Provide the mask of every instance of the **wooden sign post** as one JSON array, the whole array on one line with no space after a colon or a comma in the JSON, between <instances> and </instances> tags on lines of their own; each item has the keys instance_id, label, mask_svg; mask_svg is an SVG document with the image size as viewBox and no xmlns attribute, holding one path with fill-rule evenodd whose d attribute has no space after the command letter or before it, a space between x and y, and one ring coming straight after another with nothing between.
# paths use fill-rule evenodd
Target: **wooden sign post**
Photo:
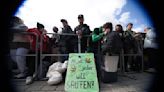
<instances>
[{"instance_id":1,"label":"wooden sign post","mask_svg":"<svg viewBox=\"0 0 164 92\"><path fill-rule=\"evenodd\" d=\"M81 53L75 54L77 53L71 53L70 55L69 53L69 58L67 72L65 84L65 91L68 92L99 92L99 87L97 77L96 67L95 65L94 54L92 53Z\"/></svg>"}]
</instances>

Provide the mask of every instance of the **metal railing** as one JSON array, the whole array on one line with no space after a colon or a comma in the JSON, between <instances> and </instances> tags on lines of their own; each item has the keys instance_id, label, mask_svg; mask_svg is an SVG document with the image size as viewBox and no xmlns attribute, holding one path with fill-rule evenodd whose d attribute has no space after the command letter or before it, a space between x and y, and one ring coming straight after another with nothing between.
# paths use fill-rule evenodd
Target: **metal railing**
<instances>
[{"instance_id":1,"label":"metal railing","mask_svg":"<svg viewBox=\"0 0 164 92\"><path fill-rule=\"evenodd\" d=\"M42 75L43 69L42 70L43 65L43 60L42 62L43 58L43 57L48 56L69 56L69 54L54 54L50 53L46 54L43 53L42 49L40 51L40 66L39 73L40 71L39 75L40 73L39 78L42 79L43 77ZM77 36L78 40L77 38L78 44L78 53L81 53L81 42L80 38L77 34L71 33L60 33L62 34L56 33L45 33L48 34L55 35L59 35L72 36ZM42 34L40 43L40 47L41 49L43 45L43 36L44 34ZM87 35L83 37L89 36L91 35Z\"/></svg>"},{"instance_id":2,"label":"metal railing","mask_svg":"<svg viewBox=\"0 0 164 92\"><path fill-rule=\"evenodd\" d=\"M141 58L141 72L145 71L144 70L144 66L143 53L143 43L140 43L139 46L141 47L139 52L138 50L137 53L124 53L124 50L121 51L121 62L120 62L122 67L120 68L122 68L122 72L125 73L125 61L124 57L127 56L134 56L132 57L140 56ZM143 39L142 38L142 40L143 40ZM137 44L137 46L138 46L138 45Z\"/></svg>"},{"instance_id":3,"label":"metal railing","mask_svg":"<svg viewBox=\"0 0 164 92\"><path fill-rule=\"evenodd\" d=\"M21 32L19 33L28 34L35 35L36 37L36 45L37 43L36 47L35 54L20 55L23 56L35 56L35 63L36 61L35 65L35 69L36 79L40 79L44 78L42 74L43 70L42 71L43 63L43 57L50 56L69 56L69 54L58 54L50 53L44 54L42 49L43 43L43 33L42 36L40 38L40 42L39 39L38 35L33 34L35 33L25 32ZM120 58L121 71L124 73L125 72L124 57L127 56L141 56L142 60L142 73L143 71L144 64L143 61L143 47L142 45L142 49L140 53L132 54L125 54L123 50L121 52L119 56ZM48 34L61 35L74 36L78 36L77 34L65 33L60 34L56 33L45 33ZM81 53L81 42L80 37L76 37L79 39L77 39L78 43L78 53ZM39 52L38 51L38 46L40 49L40 57L39 55L40 59L40 63L38 67L38 56L37 56ZM86 37L88 37L91 35L86 35ZM101 55L98 54L99 57ZM100 61L100 57L99 58Z\"/></svg>"},{"instance_id":4,"label":"metal railing","mask_svg":"<svg viewBox=\"0 0 164 92\"><path fill-rule=\"evenodd\" d=\"M124 57L127 56L141 56L142 67L140 68L142 68L141 71L142 73L143 71L144 66L143 57L143 46L142 45L144 44L140 44L142 48L140 53L127 54L127 52L125 55L123 48L119 55L117 54L120 58L121 71L124 73L125 73L125 65L123 64L125 64L124 60L125 62ZM49 56L67 56L70 54L44 54L43 55L42 50L40 50L40 54L41 52L40 56L41 60L40 58L40 65L41 63L40 67L40 71L42 74L42 57ZM79 35L75 34L65 33L60 34L56 33L46 33L49 34L62 35L73 36L77 36ZM81 45L80 38L78 37L78 53L81 53ZM43 41L42 43L43 39L42 37L44 36L42 34L41 41L41 47L42 45ZM84 37L88 37L91 35L87 35ZM99 57L100 55L98 54ZM100 57L99 58L100 61Z\"/></svg>"}]
</instances>

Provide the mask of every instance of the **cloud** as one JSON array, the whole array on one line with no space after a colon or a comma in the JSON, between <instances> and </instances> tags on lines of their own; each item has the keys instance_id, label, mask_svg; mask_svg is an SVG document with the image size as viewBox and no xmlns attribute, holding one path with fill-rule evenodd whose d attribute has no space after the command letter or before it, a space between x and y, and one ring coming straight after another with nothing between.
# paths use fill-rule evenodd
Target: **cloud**
<instances>
[{"instance_id":1,"label":"cloud","mask_svg":"<svg viewBox=\"0 0 164 92\"><path fill-rule=\"evenodd\" d=\"M39 21L39 22L44 24L48 32L52 32L52 27L55 26L57 26L61 31L60 27L62 27L60 20L62 18L63 18L67 19L69 24L73 29L78 25L78 21L77 18L78 14L84 14L85 19L85 23L87 23L90 27L92 31L94 29L92 28L98 27L109 21L113 23L114 24L118 23L118 21L123 22L127 20L130 14L129 12L126 12L121 14L123 8L126 4L127 1L125 0L26 0L24 4L19 9L19 10L16 14L16 16L18 16L24 20L25 24L29 27L36 27L36 22ZM118 15L122 14L119 20L115 17Z\"/></svg>"},{"instance_id":2,"label":"cloud","mask_svg":"<svg viewBox=\"0 0 164 92\"><path fill-rule=\"evenodd\" d=\"M142 24L138 26L133 28L133 31L138 32L143 32L146 27L146 25Z\"/></svg>"},{"instance_id":3,"label":"cloud","mask_svg":"<svg viewBox=\"0 0 164 92\"><path fill-rule=\"evenodd\" d=\"M120 19L117 20L122 24L128 23L127 22L127 20L130 19L130 12L125 12L121 14Z\"/></svg>"}]
</instances>

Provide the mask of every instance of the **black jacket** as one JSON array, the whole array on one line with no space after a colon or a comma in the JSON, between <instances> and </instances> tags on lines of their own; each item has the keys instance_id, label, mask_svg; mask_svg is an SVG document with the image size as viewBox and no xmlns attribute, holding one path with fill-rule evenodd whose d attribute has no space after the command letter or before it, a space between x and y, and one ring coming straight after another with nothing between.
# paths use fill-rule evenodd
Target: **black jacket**
<instances>
[{"instance_id":1,"label":"black jacket","mask_svg":"<svg viewBox=\"0 0 164 92\"><path fill-rule=\"evenodd\" d=\"M107 34L105 39L106 39L104 43L102 45L102 50L103 54L109 53L110 55L113 54L119 54L121 50L123 47L123 43L120 36L118 32L113 31Z\"/></svg>"},{"instance_id":2,"label":"black jacket","mask_svg":"<svg viewBox=\"0 0 164 92\"><path fill-rule=\"evenodd\" d=\"M87 44L89 43L87 43L89 39L90 38L85 36L88 35L90 35L91 32L89 26L86 24L81 24L83 25L79 25L75 28L74 33L76 34L77 31L81 30L82 32L81 45L81 51L84 52L87 50ZM76 41L75 40L76 44L78 42L78 38L76 37L75 39Z\"/></svg>"}]
</instances>

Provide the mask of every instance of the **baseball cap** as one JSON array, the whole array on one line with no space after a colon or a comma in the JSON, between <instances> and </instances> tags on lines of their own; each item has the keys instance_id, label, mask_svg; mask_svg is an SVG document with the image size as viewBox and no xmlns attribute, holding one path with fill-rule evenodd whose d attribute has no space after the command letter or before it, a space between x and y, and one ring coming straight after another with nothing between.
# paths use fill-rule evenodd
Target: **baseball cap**
<instances>
[{"instance_id":1,"label":"baseball cap","mask_svg":"<svg viewBox=\"0 0 164 92\"><path fill-rule=\"evenodd\" d=\"M78 20L79 18L83 18L85 17L81 14L79 15L78 16Z\"/></svg>"},{"instance_id":2,"label":"baseball cap","mask_svg":"<svg viewBox=\"0 0 164 92\"><path fill-rule=\"evenodd\" d=\"M65 19L61 19L61 22L66 22L67 24L67 20Z\"/></svg>"},{"instance_id":3,"label":"baseball cap","mask_svg":"<svg viewBox=\"0 0 164 92\"><path fill-rule=\"evenodd\" d=\"M38 22L37 23L37 28L44 28L44 25Z\"/></svg>"}]
</instances>

